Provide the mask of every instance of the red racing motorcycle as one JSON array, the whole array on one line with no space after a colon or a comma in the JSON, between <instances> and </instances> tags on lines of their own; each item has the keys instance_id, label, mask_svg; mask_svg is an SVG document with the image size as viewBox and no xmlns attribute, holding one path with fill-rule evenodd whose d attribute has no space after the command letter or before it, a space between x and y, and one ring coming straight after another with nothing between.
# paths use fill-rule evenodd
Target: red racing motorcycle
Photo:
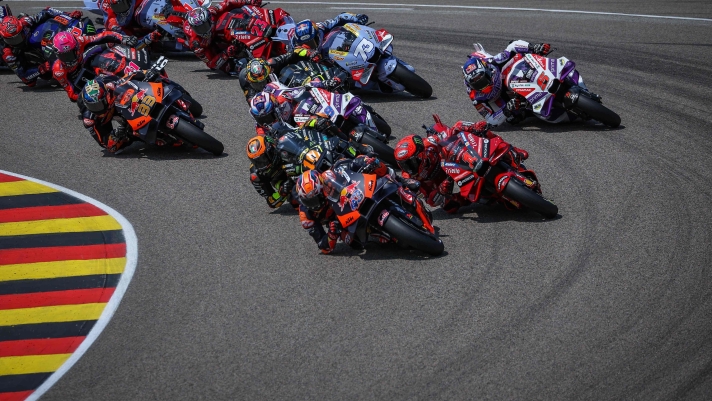
<instances>
[{"instance_id":1,"label":"red racing motorcycle","mask_svg":"<svg viewBox=\"0 0 712 401\"><path fill-rule=\"evenodd\" d=\"M511 145L498 136L490 139L467 132L458 132L457 137L466 147L464 159L469 161L469 165L450 161L442 160L441 165L446 174L452 178L459 191L460 195L472 203L489 200L501 203L509 209L526 209L534 211L548 218L555 218L558 213L558 207L549 200L543 197L539 181L534 171L524 166ZM429 134L433 132L444 132L450 129L434 114L436 124L428 129Z\"/></svg>"}]
</instances>

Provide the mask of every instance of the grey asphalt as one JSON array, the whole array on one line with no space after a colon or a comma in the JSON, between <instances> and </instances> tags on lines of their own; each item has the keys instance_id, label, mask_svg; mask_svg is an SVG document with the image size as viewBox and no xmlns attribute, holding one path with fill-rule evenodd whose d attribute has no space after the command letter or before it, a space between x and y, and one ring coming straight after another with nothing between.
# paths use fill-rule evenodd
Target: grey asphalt
<instances>
[{"instance_id":1,"label":"grey asphalt","mask_svg":"<svg viewBox=\"0 0 712 401\"><path fill-rule=\"evenodd\" d=\"M335 255L321 256L289 207L272 212L250 186L244 146L254 131L238 83L207 70L200 62L188 58L170 61L167 71L204 105L206 130L226 144L226 156L217 158L201 151L168 151L136 145L120 156L105 155L83 129L75 108L56 87L25 88L9 73L0 74L0 168L62 185L112 206L133 223L140 244L137 272L112 322L82 359L44 396L45 400L606 400L704 400L712 398L712 208L711 128L712 22L564 13L362 5L301 5L276 3L298 18L327 18L343 10L362 11L394 35L395 54L411 63L434 87L434 99L423 101L406 96L363 95L392 126L396 136L420 132L436 112L447 122L478 119L463 89L459 69L474 41L495 53L515 38L553 43L556 55L573 59L589 87L622 117L622 127L612 130L591 123L554 126L534 121L499 131L508 141L531 152L528 165L538 173L545 194L558 204L561 217L548 222L531 213L514 213L493 206L474 206L455 216L434 212L447 254L436 258L372 243L360 254L340 245ZM483 6L550 8L711 18L711 2L578 2L479 2ZM14 2L15 11L43 5L36 2ZM448 4L470 4L466 1L448 0Z\"/></svg>"}]
</instances>

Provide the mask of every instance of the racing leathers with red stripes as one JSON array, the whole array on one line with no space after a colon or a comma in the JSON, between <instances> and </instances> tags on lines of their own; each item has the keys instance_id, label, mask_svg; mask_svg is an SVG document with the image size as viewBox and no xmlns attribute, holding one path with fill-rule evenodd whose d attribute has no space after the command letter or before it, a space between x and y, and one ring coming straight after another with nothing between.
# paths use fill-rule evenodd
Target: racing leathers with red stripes
<instances>
[{"instance_id":1,"label":"racing leathers with red stripes","mask_svg":"<svg viewBox=\"0 0 712 401\"><path fill-rule=\"evenodd\" d=\"M80 69L83 60L82 56L89 46L98 45L106 43L121 43L124 37L120 34L113 32L105 31L96 35L89 36L81 35L75 35L78 45L76 51L79 56L78 61L72 66L67 66L58 59L52 64L52 72L53 76L59 83L66 92L71 101L76 101L78 97L81 88L75 88L72 82L75 78Z\"/></svg>"}]
</instances>

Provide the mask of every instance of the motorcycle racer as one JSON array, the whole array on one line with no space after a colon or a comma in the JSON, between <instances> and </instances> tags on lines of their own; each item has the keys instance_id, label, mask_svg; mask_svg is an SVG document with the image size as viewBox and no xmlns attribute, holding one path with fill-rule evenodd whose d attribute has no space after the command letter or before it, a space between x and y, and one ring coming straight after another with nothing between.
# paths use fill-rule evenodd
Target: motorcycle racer
<instances>
[{"instance_id":1,"label":"motorcycle racer","mask_svg":"<svg viewBox=\"0 0 712 401\"><path fill-rule=\"evenodd\" d=\"M196 8L187 12L182 28L186 38L177 38L178 42L188 47L202 61L212 70L219 70L229 74L236 74L237 66L233 59L239 55L244 49L244 44L231 38L225 37L223 42L232 43L226 49L221 48L215 39L218 35L217 31L229 26L244 28L253 32L265 34L270 27L267 23L252 17L246 12L229 13L234 9L249 5L260 6L263 0L225 0L220 3L206 8Z\"/></svg>"},{"instance_id":2,"label":"motorcycle racer","mask_svg":"<svg viewBox=\"0 0 712 401\"><path fill-rule=\"evenodd\" d=\"M248 103L259 92L263 91L270 80L270 74L278 75L283 68L300 60L305 59L309 59L319 62L321 58L318 52L304 47L298 47L280 56L273 57L267 60L256 58L249 61L246 66L239 74L240 85ZM337 76L326 82L318 84L314 82L313 86L331 90L339 86L348 78L345 75L342 77Z\"/></svg>"},{"instance_id":3,"label":"motorcycle racer","mask_svg":"<svg viewBox=\"0 0 712 401\"><path fill-rule=\"evenodd\" d=\"M355 250L361 250L364 246L358 239L346 233L339 222L333 209L329 205L328 199L337 199L340 195L341 187L336 183L334 169L345 168L366 174L375 174L378 178L390 174L395 177L393 170L389 168L377 158L365 155L361 155L353 159L344 159L336 163L333 168L322 173L312 170L302 173L297 180L296 188L299 204L299 213L302 226L316 242L318 247L323 254L328 254L333 251L339 238L345 243ZM380 242L389 242L390 238L375 237L374 239ZM328 233L322 226L328 227Z\"/></svg>"},{"instance_id":4,"label":"motorcycle racer","mask_svg":"<svg viewBox=\"0 0 712 401\"><path fill-rule=\"evenodd\" d=\"M28 39L33 30L41 24L50 19L56 17L63 17L67 19L78 19L82 17L82 11L77 10L67 13L51 7L48 7L33 16L21 15L15 17L10 15L3 18L0 22L0 37L4 43L2 47L2 59L25 84L30 87L35 86L37 79L40 77L47 80L51 79L51 68L50 63L46 61L38 65L29 62L24 55L29 46Z\"/></svg>"},{"instance_id":5,"label":"motorcycle racer","mask_svg":"<svg viewBox=\"0 0 712 401\"><path fill-rule=\"evenodd\" d=\"M468 165L474 169L475 158L468 153L466 145L460 140L457 134L461 132L467 132L490 139L498 136L489 129L488 122L480 121L476 123L459 121L449 128L440 123L439 117L435 116L437 124L432 128L428 130L429 135L425 140L417 135L409 135L400 140L396 146L395 151L396 159L402 170L403 179L413 179L420 182L420 190L429 205L435 207L440 206L448 213L456 213L459 208L468 204L467 200L458 194L453 194L454 182L452 178L446 174L441 165L441 161L460 163ZM524 160L528 158L528 154L525 150L513 147L513 156Z\"/></svg>"},{"instance_id":6,"label":"motorcycle racer","mask_svg":"<svg viewBox=\"0 0 712 401\"><path fill-rule=\"evenodd\" d=\"M275 138L269 136L259 135L252 138L248 141L246 149L248 157L251 161L250 170L250 181L255 189L266 201L270 208L278 208L288 199L294 185L294 182L283 167L282 162L277 151Z\"/></svg>"},{"instance_id":7,"label":"motorcycle racer","mask_svg":"<svg viewBox=\"0 0 712 401\"><path fill-rule=\"evenodd\" d=\"M82 102L78 102L84 127L87 131L98 144L112 153L116 152L127 146L131 141L128 134L130 129L128 122L118 114L114 114L114 108L113 104L115 99L114 89L120 77L114 76L107 76L88 81L81 91ZM112 120L117 121L117 128L112 128Z\"/></svg>"},{"instance_id":8,"label":"motorcycle racer","mask_svg":"<svg viewBox=\"0 0 712 401\"><path fill-rule=\"evenodd\" d=\"M310 20L305 20L298 22L295 26L295 31L290 43L293 48L302 46L317 50L325 37L333 28L344 25L348 23L356 23L362 25L368 24L368 17L364 14L354 14L344 12L331 19L315 23Z\"/></svg>"},{"instance_id":9,"label":"motorcycle racer","mask_svg":"<svg viewBox=\"0 0 712 401\"><path fill-rule=\"evenodd\" d=\"M91 36L77 35L67 32L60 32L55 35L52 42L53 47L58 57L52 65L52 70L53 76L60 84L66 92L71 101L77 101L79 95L73 85L72 82L79 70L84 57L84 53L87 48L94 45L98 45L106 43L120 43L132 47L136 46L137 41L135 37L129 36L124 36L114 32L107 31Z\"/></svg>"},{"instance_id":10,"label":"motorcycle racer","mask_svg":"<svg viewBox=\"0 0 712 401\"><path fill-rule=\"evenodd\" d=\"M551 45L547 43L532 44L522 40L517 40L511 42L504 51L492 57L486 57L482 54L475 52L470 55L462 68L466 90L472 103L481 116L490 124L494 126L501 124L506 116L507 123L516 124L531 114L531 107L525 99L510 95L504 82L506 74L511 65L512 58L517 54L530 53L545 56L552 51Z\"/></svg>"}]
</instances>

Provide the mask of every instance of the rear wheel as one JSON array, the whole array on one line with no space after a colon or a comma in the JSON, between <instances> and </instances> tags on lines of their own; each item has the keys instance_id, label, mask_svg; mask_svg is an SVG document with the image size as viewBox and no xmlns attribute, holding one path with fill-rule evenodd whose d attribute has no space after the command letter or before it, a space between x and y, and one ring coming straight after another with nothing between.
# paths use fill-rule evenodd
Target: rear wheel
<instances>
[{"instance_id":1,"label":"rear wheel","mask_svg":"<svg viewBox=\"0 0 712 401\"><path fill-rule=\"evenodd\" d=\"M394 70L388 77L393 80L403 85L408 92L416 96L424 98L428 98L432 96L432 88L428 82L404 66L399 63Z\"/></svg>"},{"instance_id":2,"label":"rear wheel","mask_svg":"<svg viewBox=\"0 0 712 401\"><path fill-rule=\"evenodd\" d=\"M397 167L397 162L395 158L394 149L388 145L366 133L364 133L360 143L370 145L381 160L387 163L393 167Z\"/></svg>"},{"instance_id":3,"label":"rear wheel","mask_svg":"<svg viewBox=\"0 0 712 401\"><path fill-rule=\"evenodd\" d=\"M407 246L427 253L431 255L440 255L444 250L444 244L437 238L421 229L416 228L412 225L402 220L400 216L394 215L390 215L383 226L384 230L397 239L399 243Z\"/></svg>"},{"instance_id":4,"label":"rear wheel","mask_svg":"<svg viewBox=\"0 0 712 401\"><path fill-rule=\"evenodd\" d=\"M520 184L514 179L511 178L503 192L504 196L520 203L527 208L540 214L547 218L553 218L557 216L558 212L558 207L529 188Z\"/></svg>"},{"instance_id":5,"label":"rear wheel","mask_svg":"<svg viewBox=\"0 0 712 401\"><path fill-rule=\"evenodd\" d=\"M180 119L177 125L174 129L173 133L177 136L212 153L217 156L223 154L224 146L222 143L206 133L186 120Z\"/></svg>"},{"instance_id":6,"label":"rear wheel","mask_svg":"<svg viewBox=\"0 0 712 401\"><path fill-rule=\"evenodd\" d=\"M580 95L575 107L580 110L588 116L606 125L614 128L619 126L621 122L620 116L606 107L594 100L585 96Z\"/></svg>"}]
</instances>

